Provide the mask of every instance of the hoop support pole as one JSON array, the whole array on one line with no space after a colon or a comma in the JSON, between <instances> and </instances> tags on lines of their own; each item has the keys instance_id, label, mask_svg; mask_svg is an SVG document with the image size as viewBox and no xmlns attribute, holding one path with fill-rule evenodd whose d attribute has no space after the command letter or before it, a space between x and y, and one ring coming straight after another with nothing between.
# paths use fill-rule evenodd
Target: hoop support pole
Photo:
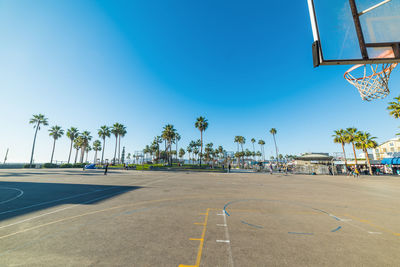
<instances>
[{"instance_id":1,"label":"hoop support pole","mask_svg":"<svg viewBox=\"0 0 400 267\"><path fill-rule=\"evenodd\" d=\"M362 58L366 60L367 59L369 58L367 49L365 45L365 41L359 17L359 15L355 1L356 0L349 0L350 5L354 22L359 43L361 54L362 54Z\"/></svg>"}]
</instances>

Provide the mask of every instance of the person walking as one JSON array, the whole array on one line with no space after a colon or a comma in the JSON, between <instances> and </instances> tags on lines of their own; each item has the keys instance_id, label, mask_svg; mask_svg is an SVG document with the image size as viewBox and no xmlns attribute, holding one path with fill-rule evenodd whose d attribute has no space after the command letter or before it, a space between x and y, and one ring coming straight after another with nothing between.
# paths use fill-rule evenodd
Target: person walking
<instances>
[{"instance_id":1,"label":"person walking","mask_svg":"<svg viewBox=\"0 0 400 267\"><path fill-rule=\"evenodd\" d=\"M354 171L356 178L360 178L360 173L357 167L354 169Z\"/></svg>"},{"instance_id":2,"label":"person walking","mask_svg":"<svg viewBox=\"0 0 400 267\"><path fill-rule=\"evenodd\" d=\"M228 169L228 173L230 173L231 169L231 164L229 162Z\"/></svg>"},{"instance_id":3,"label":"person walking","mask_svg":"<svg viewBox=\"0 0 400 267\"><path fill-rule=\"evenodd\" d=\"M271 163L269 165L270 173L272 176L273 172L273 168Z\"/></svg>"},{"instance_id":4,"label":"person walking","mask_svg":"<svg viewBox=\"0 0 400 267\"><path fill-rule=\"evenodd\" d=\"M107 175L108 169L108 163L106 163L105 168L104 175Z\"/></svg>"}]
</instances>

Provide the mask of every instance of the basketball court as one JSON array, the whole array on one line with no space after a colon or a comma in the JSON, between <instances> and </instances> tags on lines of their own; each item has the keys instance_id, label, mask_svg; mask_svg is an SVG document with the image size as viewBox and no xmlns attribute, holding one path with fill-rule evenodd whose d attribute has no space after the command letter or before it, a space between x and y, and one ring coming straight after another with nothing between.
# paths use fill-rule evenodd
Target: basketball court
<instances>
[{"instance_id":1,"label":"basketball court","mask_svg":"<svg viewBox=\"0 0 400 267\"><path fill-rule=\"evenodd\" d=\"M395 266L400 260L398 249L400 245L400 213L396 208L400 200L400 188L397 178L364 177L360 180L346 177L283 175L274 175L255 173L233 173L229 174L170 172L113 171L107 176L96 170L84 172L80 170L23 170L10 172L2 169L0 176L0 266L22 265L27 266L59 265L78 266L293 266Z\"/></svg>"}]
</instances>

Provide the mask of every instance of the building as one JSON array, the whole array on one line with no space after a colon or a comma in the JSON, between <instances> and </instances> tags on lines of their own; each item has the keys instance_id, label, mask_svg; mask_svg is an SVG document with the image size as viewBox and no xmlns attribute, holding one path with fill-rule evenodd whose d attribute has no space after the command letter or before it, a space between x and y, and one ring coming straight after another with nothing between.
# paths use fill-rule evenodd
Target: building
<instances>
[{"instance_id":1,"label":"building","mask_svg":"<svg viewBox=\"0 0 400 267\"><path fill-rule=\"evenodd\" d=\"M381 160L385 158L391 158L400 157L400 142L399 138L393 138L385 142L380 145L375 149L373 149L373 156L375 160Z\"/></svg>"},{"instance_id":2,"label":"building","mask_svg":"<svg viewBox=\"0 0 400 267\"><path fill-rule=\"evenodd\" d=\"M327 153L308 153L298 157L295 157L295 172L299 173L310 174L329 174L331 170L329 170L333 163L334 158Z\"/></svg>"}]
</instances>

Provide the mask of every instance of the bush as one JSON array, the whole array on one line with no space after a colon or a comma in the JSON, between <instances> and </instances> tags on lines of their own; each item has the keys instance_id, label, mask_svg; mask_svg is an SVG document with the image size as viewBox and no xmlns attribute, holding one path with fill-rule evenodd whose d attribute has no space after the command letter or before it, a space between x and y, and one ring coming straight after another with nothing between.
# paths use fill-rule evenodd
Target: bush
<instances>
[{"instance_id":1,"label":"bush","mask_svg":"<svg viewBox=\"0 0 400 267\"><path fill-rule=\"evenodd\" d=\"M73 164L68 163L60 165L60 168L72 168L73 166Z\"/></svg>"},{"instance_id":2,"label":"bush","mask_svg":"<svg viewBox=\"0 0 400 267\"><path fill-rule=\"evenodd\" d=\"M82 168L87 164L85 163L74 163L72 166L72 168Z\"/></svg>"},{"instance_id":3,"label":"bush","mask_svg":"<svg viewBox=\"0 0 400 267\"><path fill-rule=\"evenodd\" d=\"M32 164L32 167L29 165L31 164L26 164L22 167L25 168L34 168L36 167L35 164Z\"/></svg>"},{"instance_id":4,"label":"bush","mask_svg":"<svg viewBox=\"0 0 400 267\"><path fill-rule=\"evenodd\" d=\"M43 168L57 168L60 167L56 164L50 163L45 163L44 165L43 163Z\"/></svg>"}]
</instances>

